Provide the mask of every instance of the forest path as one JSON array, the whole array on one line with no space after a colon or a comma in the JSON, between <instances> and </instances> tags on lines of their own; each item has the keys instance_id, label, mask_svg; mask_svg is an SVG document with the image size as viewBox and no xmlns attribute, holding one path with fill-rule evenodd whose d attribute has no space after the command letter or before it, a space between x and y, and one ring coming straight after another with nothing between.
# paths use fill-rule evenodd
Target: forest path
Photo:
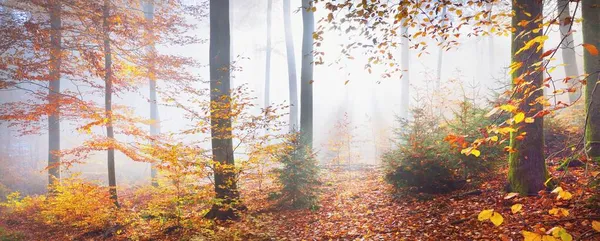
<instances>
[{"instance_id":1,"label":"forest path","mask_svg":"<svg viewBox=\"0 0 600 241\"><path fill-rule=\"evenodd\" d=\"M542 220L553 219L544 212L526 212L531 209L540 210L550 210L556 198L551 195L540 197L518 197L505 201L503 189L506 170L501 170L479 183L472 183L465 189L446 194L431 195L408 192L394 194L383 178L382 171L377 169L367 169L361 171L323 172L324 185L317 210L295 210L261 211L250 209L249 214L252 218L245 218L239 225L244 226L246 230L260 231L260 237L250 235L245 238L251 240L287 240L512 240L522 240L521 230L531 230L531 225ZM486 209L493 209L503 215L505 223L498 227L489 222L477 221L477 214ZM570 211L573 216L589 214L589 210L584 209L581 204L569 203ZM590 228L581 223L570 223L574 237ZM524 211L517 214L511 214L511 206L516 203L523 203ZM459 195L474 189L483 190L480 195ZM572 178L576 179L583 174L576 169Z\"/></svg>"}]
</instances>

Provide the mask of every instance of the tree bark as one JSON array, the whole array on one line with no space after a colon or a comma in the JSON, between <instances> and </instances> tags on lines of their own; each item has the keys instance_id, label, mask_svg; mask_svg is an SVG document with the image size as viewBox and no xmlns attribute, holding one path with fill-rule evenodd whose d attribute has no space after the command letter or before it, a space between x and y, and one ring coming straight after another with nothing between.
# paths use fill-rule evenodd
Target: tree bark
<instances>
[{"instance_id":1,"label":"tree bark","mask_svg":"<svg viewBox=\"0 0 600 241\"><path fill-rule=\"evenodd\" d=\"M302 142L307 144L307 145L312 151L313 141L313 64L313 46L314 38L313 40L314 24L314 13L311 8L312 8L311 0L302 0L303 35L302 50L301 88L301 100L300 127Z\"/></svg>"},{"instance_id":2,"label":"tree bark","mask_svg":"<svg viewBox=\"0 0 600 241\"><path fill-rule=\"evenodd\" d=\"M233 148L232 142L230 98L230 36L229 13L229 0L210 0L210 47L209 51L210 79L211 119L211 134L212 154L214 163L214 180L216 196L220 201L214 204L211 210L207 213L206 217L223 220L234 219L238 217L239 201L239 193L237 189L236 177Z\"/></svg>"},{"instance_id":3,"label":"tree bark","mask_svg":"<svg viewBox=\"0 0 600 241\"><path fill-rule=\"evenodd\" d=\"M290 0L283 0L283 15L284 23L285 39L287 59L289 86L290 114L289 112L289 124L290 132L296 131L298 126L298 112L299 106L298 101L297 78L293 37L292 33L292 29L290 9Z\"/></svg>"},{"instance_id":4,"label":"tree bark","mask_svg":"<svg viewBox=\"0 0 600 241\"><path fill-rule=\"evenodd\" d=\"M600 81L600 55L593 55L588 51L584 50L584 69L587 75L587 83L585 93L586 112L588 116L588 120L586 124L585 140L587 153L593 160L600 160L600 89L599 85ZM594 46L600 50L600 0L582 0L583 34L583 42Z\"/></svg>"},{"instance_id":5,"label":"tree bark","mask_svg":"<svg viewBox=\"0 0 600 241\"><path fill-rule=\"evenodd\" d=\"M570 26L573 20L570 15L569 0L557 0L557 14L559 15L560 25L559 29L561 34L561 37L566 39L561 43L561 51L564 65L565 77L569 77L571 78L567 83L569 87L574 87L579 81L578 77L579 73L577 67L576 55L574 47L573 35L569 33ZM574 92L569 92L569 99L570 103L574 103L575 101L581 97L581 92L580 88L574 88L577 90Z\"/></svg>"},{"instance_id":6,"label":"tree bark","mask_svg":"<svg viewBox=\"0 0 600 241\"><path fill-rule=\"evenodd\" d=\"M265 75L264 98L264 108L270 107L270 89L271 57L271 47L272 49L271 39L272 5L272 0L267 0L267 30L266 39L267 37L266 46L266 52Z\"/></svg>"},{"instance_id":7,"label":"tree bark","mask_svg":"<svg viewBox=\"0 0 600 241\"><path fill-rule=\"evenodd\" d=\"M112 124L113 120L112 115L112 57L110 37L110 0L104 0L103 13L103 34L104 42L105 74L104 78L105 84L105 113L107 121L106 120L107 137L110 141L114 141L114 132ZM115 164L115 156L114 147L110 146L108 149L107 161L108 171L108 179L111 199L118 207L118 199L116 187Z\"/></svg>"},{"instance_id":8,"label":"tree bark","mask_svg":"<svg viewBox=\"0 0 600 241\"><path fill-rule=\"evenodd\" d=\"M155 55L155 45L152 41L146 48L146 50L150 55L151 59L148 68L149 89L150 111L150 118L151 122L150 127L150 135L155 136L160 135L160 121L159 117L157 100L156 83L155 72L153 63ZM154 15L154 0L142 0L142 4L145 18L148 23L151 24L153 23ZM151 163L151 177L153 187L158 185L156 178L158 173L154 163ZM153 38L153 32L150 28L148 35Z\"/></svg>"},{"instance_id":9,"label":"tree bark","mask_svg":"<svg viewBox=\"0 0 600 241\"><path fill-rule=\"evenodd\" d=\"M440 45L439 48L438 53L437 68L436 85L436 89L439 89L441 86L441 79L443 58L443 54L444 50L443 49L443 45ZM441 15L442 19L441 24L443 26L445 25L445 21L447 9L445 5L442 10L442 14Z\"/></svg>"},{"instance_id":10,"label":"tree bark","mask_svg":"<svg viewBox=\"0 0 600 241\"><path fill-rule=\"evenodd\" d=\"M524 76L525 81L531 81L531 85L525 90L521 89L515 91L514 99L523 99L519 105L519 110L530 116L543 109L543 107L536 99L543 96L543 92L536 89L543 87L543 73L535 72L528 74L533 69L526 67L539 60L543 51L536 51L536 46L530 48L518 54L515 53L520 49L530 40L542 35L542 31L534 32L530 30L538 28L539 21L543 18L542 12L543 6L541 1L537 0L526 0L513 4L512 10L516 13L512 20L512 26L515 30L512 35L512 54L513 62L520 62L524 65L512 74L513 84L519 76ZM509 154L509 161L508 186L510 191L525 194L537 194L537 192L545 188L544 184L549 175L545 165L545 161L543 149L544 144L543 131L543 118L536 118L534 123L528 123L522 122L518 124L516 133L511 133L510 144L514 151ZM525 138L519 141L516 137L522 132L526 132ZM519 26L520 21L528 21L529 23L525 26ZM519 36L521 33L528 31L530 33Z\"/></svg>"},{"instance_id":11,"label":"tree bark","mask_svg":"<svg viewBox=\"0 0 600 241\"><path fill-rule=\"evenodd\" d=\"M50 186L60 182L61 175L60 170L60 158L59 153L61 149L60 144L60 93L61 89L60 85L62 54L61 45L62 35L61 30L62 26L61 17L61 5L60 0L51 1L50 11L51 31L50 42L51 40L50 61L50 78L48 99L51 107L51 112L48 118L48 138L49 143L48 158L48 178Z\"/></svg>"},{"instance_id":12,"label":"tree bark","mask_svg":"<svg viewBox=\"0 0 600 241\"><path fill-rule=\"evenodd\" d=\"M409 54L408 26L403 25L406 23L401 24L401 34L403 35L401 41L402 48L401 59L402 59L401 66L402 71L401 86L400 117L407 119L409 116L409 112L410 90L410 85Z\"/></svg>"}]
</instances>

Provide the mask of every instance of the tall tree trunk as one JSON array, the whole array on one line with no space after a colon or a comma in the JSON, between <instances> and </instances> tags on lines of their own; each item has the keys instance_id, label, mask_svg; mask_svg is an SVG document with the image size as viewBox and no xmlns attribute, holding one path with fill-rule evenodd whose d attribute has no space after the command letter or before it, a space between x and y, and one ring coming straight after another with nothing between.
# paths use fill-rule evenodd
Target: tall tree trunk
<instances>
[{"instance_id":1,"label":"tall tree trunk","mask_svg":"<svg viewBox=\"0 0 600 241\"><path fill-rule=\"evenodd\" d=\"M237 189L236 177L232 139L232 135L231 110L229 105L230 99L230 36L229 13L229 0L210 0L210 47L209 51L210 79L211 119L212 152L214 164L214 180L216 196L220 201L214 204L211 210L207 213L206 217L224 220L238 218L237 208L239 207L239 193Z\"/></svg>"},{"instance_id":2,"label":"tall tree trunk","mask_svg":"<svg viewBox=\"0 0 600 241\"><path fill-rule=\"evenodd\" d=\"M50 78L48 99L52 109L48 119L48 138L49 143L48 158L48 174L49 184L52 185L60 181L61 176L60 169L60 157L58 153L61 150L60 145L60 92L61 64L62 59L61 54L61 37L62 39L61 29L62 25L61 20L61 5L60 0L51 1L50 12L51 29L50 72Z\"/></svg>"},{"instance_id":3,"label":"tall tree trunk","mask_svg":"<svg viewBox=\"0 0 600 241\"><path fill-rule=\"evenodd\" d=\"M230 53L230 62L236 62L237 58L234 51L234 47L235 45L234 40L235 38L233 29L236 24L235 20L234 15L236 11L235 7L236 7L235 3L236 1L235 0L231 0L229 3L229 14L230 34L229 39L230 37L230 47L229 45ZM236 83L235 76L231 70L230 73L230 89L232 89L236 88Z\"/></svg>"},{"instance_id":4,"label":"tall tree trunk","mask_svg":"<svg viewBox=\"0 0 600 241\"><path fill-rule=\"evenodd\" d=\"M410 85L409 54L408 24L405 26L406 22L401 25L402 40L401 41L402 48L401 59L402 59L401 66L402 71L401 86L400 116L406 119L409 117Z\"/></svg>"},{"instance_id":5,"label":"tall tree trunk","mask_svg":"<svg viewBox=\"0 0 600 241\"><path fill-rule=\"evenodd\" d=\"M150 129L150 135L155 136L160 135L160 121L159 117L157 100L156 83L155 71L153 62L155 57L155 46L153 42L146 47L146 51L150 53L150 57L152 58L148 67L149 88L150 110L150 118L151 122ZM149 24L153 24L154 14L154 0L143 0L142 2L144 14L146 20ZM151 171L152 185L157 186L158 184L156 179L157 177L157 170L153 162L151 165ZM153 31L154 30L150 29L148 35L153 38Z\"/></svg>"},{"instance_id":6,"label":"tall tree trunk","mask_svg":"<svg viewBox=\"0 0 600 241\"><path fill-rule=\"evenodd\" d=\"M303 35L302 50L301 82L301 98L300 128L303 141L307 144L310 149L312 149L313 143L313 82L313 46L314 38L313 40L314 24L314 13L311 8L312 8L311 0L302 0Z\"/></svg>"},{"instance_id":7,"label":"tall tree trunk","mask_svg":"<svg viewBox=\"0 0 600 241\"><path fill-rule=\"evenodd\" d=\"M559 30L562 38L565 38L561 45L561 50L563 61L565 73L565 77L569 77L571 78L567 83L569 87L573 87L575 85L579 82L577 77L579 74L577 67L576 55L574 47L573 35L569 33L570 26L573 20L570 15L569 0L557 0L557 12L559 16L560 24ZM575 92L569 92L569 100L572 104L581 97L581 90L577 87Z\"/></svg>"},{"instance_id":8,"label":"tall tree trunk","mask_svg":"<svg viewBox=\"0 0 600 241\"><path fill-rule=\"evenodd\" d=\"M285 39L287 58L288 73L289 83L289 95L290 105L289 124L290 132L297 130L298 120L298 100L297 79L294 44L292 32L291 16L290 11L290 0L283 0L283 15L284 23Z\"/></svg>"},{"instance_id":9,"label":"tall tree trunk","mask_svg":"<svg viewBox=\"0 0 600 241\"><path fill-rule=\"evenodd\" d=\"M107 137L110 141L114 141L114 133L112 124L113 120L112 115L112 56L110 38L110 0L104 0L103 13L103 26L105 69L104 77L105 85L105 113L107 121L106 125L107 133ZM114 149L112 146L108 148L107 162L108 170L108 179L111 199L118 207L118 200L116 187L115 164L115 154Z\"/></svg>"},{"instance_id":10,"label":"tall tree trunk","mask_svg":"<svg viewBox=\"0 0 600 241\"><path fill-rule=\"evenodd\" d=\"M600 55L594 55L589 52L584 50L584 70L588 76L585 95L586 112L588 116L588 120L586 124L586 131L585 136L586 148L588 155L593 159L600 160L600 89L600 73ZM594 46L600 50L600 0L582 0L583 34L583 42Z\"/></svg>"},{"instance_id":11,"label":"tall tree trunk","mask_svg":"<svg viewBox=\"0 0 600 241\"><path fill-rule=\"evenodd\" d=\"M488 54L489 62L488 60L490 75L494 74L495 62L494 39L494 35L491 31L493 27L492 27L490 23L488 41ZM491 24L492 21L493 3L494 2L490 2L489 4L488 2L488 12L489 10L488 20ZM487 77L491 79L491 76Z\"/></svg>"},{"instance_id":12,"label":"tall tree trunk","mask_svg":"<svg viewBox=\"0 0 600 241\"><path fill-rule=\"evenodd\" d=\"M544 144L543 131L543 118L536 118L534 123L527 123L523 122L519 123L517 132L511 133L510 146L516 151L509 154L509 168L508 179L510 191L525 194L537 194L537 192L545 188L544 183L547 179L549 175L545 165L545 161L543 149ZM530 40L542 35L542 31L534 32L533 29L538 28L540 22L543 17L542 13L543 5L541 1L537 0L526 0L514 3L512 8L515 14L512 19L512 26L515 30L512 35L512 54L513 62L519 62L523 63L523 67L514 72L512 76L513 84L518 77L533 69L524 66L530 66L535 62L540 60L542 51L537 51L535 46L518 54L515 53L520 49ZM533 91L543 86L543 77L542 73L535 72L529 75L524 75L525 81L531 81L531 85L525 90L518 90L514 97L517 100L523 98L519 105L519 110L530 116L541 110L543 107L536 99L543 96L543 91ZM526 131L526 137L522 140L517 140L516 136ZM528 23L525 27L518 24L522 21L527 21ZM528 97L524 98L525 95L523 91L528 91ZM519 35L527 31L529 34Z\"/></svg>"},{"instance_id":13,"label":"tall tree trunk","mask_svg":"<svg viewBox=\"0 0 600 241\"><path fill-rule=\"evenodd\" d=\"M441 81L442 75L441 77L442 72L443 54L444 50L443 49L443 42L440 42L440 44L438 52L437 69L436 84L436 89L439 89L441 86ZM446 22L445 20L446 16L447 9L445 5L442 10L441 18L442 17L441 25L444 26Z\"/></svg>"},{"instance_id":14,"label":"tall tree trunk","mask_svg":"<svg viewBox=\"0 0 600 241\"><path fill-rule=\"evenodd\" d=\"M266 45L266 56L265 75L264 98L264 107L267 108L270 104L270 89L271 57L271 39L272 5L272 0L267 0L267 32L266 36L267 40Z\"/></svg>"}]
</instances>

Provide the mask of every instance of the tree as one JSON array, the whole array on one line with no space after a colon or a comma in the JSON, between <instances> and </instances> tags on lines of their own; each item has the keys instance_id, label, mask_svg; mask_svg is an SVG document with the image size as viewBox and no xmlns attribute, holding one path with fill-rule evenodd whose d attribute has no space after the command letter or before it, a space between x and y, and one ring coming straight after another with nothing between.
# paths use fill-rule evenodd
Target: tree
<instances>
[{"instance_id":1,"label":"tree","mask_svg":"<svg viewBox=\"0 0 600 241\"><path fill-rule=\"evenodd\" d=\"M107 137L110 141L114 141L113 117L112 108L112 93L113 89L112 80L112 63L111 40L110 12L111 8L110 0L104 0L102 20L103 26L103 38L104 44L103 48L104 54L104 67L105 95L105 112ZM118 199L116 187L115 162L115 155L114 148L112 145L107 148L107 158L108 180L110 190L111 198L118 207Z\"/></svg>"},{"instance_id":2,"label":"tree","mask_svg":"<svg viewBox=\"0 0 600 241\"><path fill-rule=\"evenodd\" d=\"M271 47L272 49L271 39L272 5L272 0L267 0L267 32L266 39L267 37L266 50L266 62L265 69L264 104L264 108L267 108L270 104L270 83L271 61Z\"/></svg>"},{"instance_id":3,"label":"tree","mask_svg":"<svg viewBox=\"0 0 600 241\"><path fill-rule=\"evenodd\" d=\"M287 58L288 73L289 83L289 89L290 109L289 120L290 132L295 131L297 127L298 123L298 103L297 82L296 65L295 58L294 45L292 33L292 29L290 11L290 0L283 0L283 15L284 23L285 39Z\"/></svg>"},{"instance_id":4,"label":"tree","mask_svg":"<svg viewBox=\"0 0 600 241\"><path fill-rule=\"evenodd\" d=\"M544 144L543 131L543 118L536 118L533 123L518 121L514 118L517 125L517 133L511 131L509 161L508 186L511 192L517 192L523 194L535 194L545 188L544 184L549 175L546 168L543 148ZM531 31L538 28L543 20L542 11L543 5L541 1L535 0L527 0L513 3L512 9L515 14L512 19L512 26L515 30L512 35L512 63L524 66L529 66L543 58L541 48L526 47L526 43L530 43L543 35L542 31ZM543 98L543 92L538 89L543 86L543 75L538 71L522 67L513 71L512 78L514 95L512 99L518 102L518 108L521 112L515 115L525 114L529 116L543 109L543 105L539 102L539 98ZM522 84L526 81L531 84ZM525 132L525 138L521 138ZM526 32L529 34L521 34Z\"/></svg>"},{"instance_id":5,"label":"tree","mask_svg":"<svg viewBox=\"0 0 600 241\"><path fill-rule=\"evenodd\" d=\"M438 90L441 86L442 62L443 64L443 54L444 50L443 45L440 44L439 48L438 49L437 70L436 81L436 85L435 86ZM446 15L447 9L446 5L444 5L440 16L441 18L441 23L442 27L445 25L447 16Z\"/></svg>"},{"instance_id":6,"label":"tree","mask_svg":"<svg viewBox=\"0 0 600 241\"><path fill-rule=\"evenodd\" d=\"M48 98L49 104L54 110L49 114L48 121L48 141L49 146L48 155L48 176L49 184L52 185L59 181L61 176L60 171L60 157L58 153L61 150L60 145L60 98L61 58L62 60L61 53L62 52L61 41L62 34L61 33L61 8L62 8L60 0L55 0L50 2L50 20L51 28L50 39L51 45L49 70L50 78Z\"/></svg>"},{"instance_id":7,"label":"tree","mask_svg":"<svg viewBox=\"0 0 600 241\"><path fill-rule=\"evenodd\" d=\"M401 53L402 64L401 68L403 72L401 80L401 93L400 110L400 114L402 118L408 118L409 116L410 89L410 76L409 63L410 65L409 58L410 54L409 53L409 39L407 21L401 24L401 29L402 35L401 46L402 44Z\"/></svg>"},{"instance_id":8,"label":"tree","mask_svg":"<svg viewBox=\"0 0 600 241\"><path fill-rule=\"evenodd\" d=\"M565 73L565 77L570 78L568 82L568 87L576 90L572 92L569 90L569 100L572 104L581 97L581 90L575 86L578 82L578 78L579 74L577 69L576 52L575 54L573 35L569 33L572 20L570 13L569 0L557 0L557 13L559 17L560 25L559 29L561 34L561 37L564 38L561 45L561 49Z\"/></svg>"},{"instance_id":9,"label":"tree","mask_svg":"<svg viewBox=\"0 0 600 241\"><path fill-rule=\"evenodd\" d=\"M587 75L587 84L585 92L585 101L587 117L585 137L585 147L588 154L592 159L598 160L600 157L600 90L597 90L600 82L600 57L598 54L598 48L600 48L600 0L582 0L583 36L584 47L588 50L584 54L584 70Z\"/></svg>"},{"instance_id":10,"label":"tree","mask_svg":"<svg viewBox=\"0 0 600 241\"><path fill-rule=\"evenodd\" d=\"M209 59L210 71L211 131L212 156L214 164L214 181L216 197L219 201L213 205L212 209L206 214L206 217L223 220L234 219L238 217L237 210L239 203L239 194L237 187L232 138L231 108L229 104L231 100L230 93L230 75L229 71L230 59L230 37L229 14L229 1L217 0L210 0L210 40Z\"/></svg>"},{"instance_id":11,"label":"tree","mask_svg":"<svg viewBox=\"0 0 600 241\"><path fill-rule=\"evenodd\" d=\"M146 47L146 51L150 54L150 62L148 68L149 93L150 107L150 121L152 122L150 125L150 135L155 136L160 134L160 124L159 119L157 98L156 81L156 77L153 64L154 54L156 50L152 40L150 40L151 43ZM149 24L152 25L154 17L154 0L142 0L142 5L144 13L144 17ZM156 186L157 171L153 163L151 166L151 172L152 184ZM151 26L147 32L150 39L153 39L153 32Z\"/></svg>"},{"instance_id":12,"label":"tree","mask_svg":"<svg viewBox=\"0 0 600 241\"><path fill-rule=\"evenodd\" d=\"M312 151L313 131L313 71L313 46L314 38L313 40L314 24L314 10L311 3L311 0L302 0L303 35L302 50L301 87L301 97L300 95L301 102L300 119L301 143L306 143Z\"/></svg>"}]
</instances>

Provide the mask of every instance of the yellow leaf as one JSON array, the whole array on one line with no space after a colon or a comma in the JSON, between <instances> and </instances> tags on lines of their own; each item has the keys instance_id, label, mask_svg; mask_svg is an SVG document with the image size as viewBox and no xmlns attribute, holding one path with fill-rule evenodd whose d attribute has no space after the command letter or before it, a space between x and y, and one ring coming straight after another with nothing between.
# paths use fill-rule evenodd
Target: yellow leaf
<instances>
[{"instance_id":1,"label":"yellow leaf","mask_svg":"<svg viewBox=\"0 0 600 241\"><path fill-rule=\"evenodd\" d=\"M581 45L591 54L591 55L596 56L600 53L599 52L597 48L595 48L597 47L591 44L585 43Z\"/></svg>"},{"instance_id":2,"label":"yellow leaf","mask_svg":"<svg viewBox=\"0 0 600 241\"><path fill-rule=\"evenodd\" d=\"M561 208L551 208L553 209L549 210L549 214L559 217L561 216L565 216L565 217L569 215L569 211L567 209Z\"/></svg>"},{"instance_id":3,"label":"yellow leaf","mask_svg":"<svg viewBox=\"0 0 600 241\"><path fill-rule=\"evenodd\" d=\"M513 214L516 214L517 213L522 209L523 205L521 204L515 204L511 206L511 210Z\"/></svg>"},{"instance_id":4,"label":"yellow leaf","mask_svg":"<svg viewBox=\"0 0 600 241\"><path fill-rule=\"evenodd\" d=\"M498 141L499 137L498 139L498 136L493 136L489 138L491 139L489 140L496 142L494 141Z\"/></svg>"},{"instance_id":5,"label":"yellow leaf","mask_svg":"<svg viewBox=\"0 0 600 241\"><path fill-rule=\"evenodd\" d=\"M522 234L524 238L524 241L542 241L542 235L537 233L525 231L522 231Z\"/></svg>"},{"instance_id":6,"label":"yellow leaf","mask_svg":"<svg viewBox=\"0 0 600 241\"><path fill-rule=\"evenodd\" d=\"M558 197L558 199L569 200L572 198L572 194L570 192L566 191L561 191L563 192L559 192Z\"/></svg>"},{"instance_id":7,"label":"yellow leaf","mask_svg":"<svg viewBox=\"0 0 600 241\"><path fill-rule=\"evenodd\" d=\"M498 133L502 134L506 134L512 132L516 132L516 129L511 127L504 127L499 129L498 128Z\"/></svg>"},{"instance_id":8,"label":"yellow leaf","mask_svg":"<svg viewBox=\"0 0 600 241\"><path fill-rule=\"evenodd\" d=\"M572 237L564 228L560 227L554 227L548 231L551 233L553 237L558 238L559 238L563 241L572 241ZM555 240L559 240L559 239L555 239Z\"/></svg>"},{"instance_id":9,"label":"yellow leaf","mask_svg":"<svg viewBox=\"0 0 600 241\"><path fill-rule=\"evenodd\" d=\"M481 153L480 152L480 151L475 149L473 150L472 150L470 154L474 155L475 157L479 157Z\"/></svg>"},{"instance_id":10,"label":"yellow leaf","mask_svg":"<svg viewBox=\"0 0 600 241\"><path fill-rule=\"evenodd\" d=\"M494 214L490 217L490 221L496 226L500 226L503 222L503 218L499 213L495 212L492 213Z\"/></svg>"},{"instance_id":11,"label":"yellow leaf","mask_svg":"<svg viewBox=\"0 0 600 241\"><path fill-rule=\"evenodd\" d=\"M512 112L518 109L517 108L517 107L513 105L509 104L505 104L505 105L500 106L500 109L505 111L508 112Z\"/></svg>"},{"instance_id":12,"label":"yellow leaf","mask_svg":"<svg viewBox=\"0 0 600 241\"><path fill-rule=\"evenodd\" d=\"M516 122L517 124L521 122L525 119L525 114L522 112L517 113L514 117L515 124Z\"/></svg>"},{"instance_id":13,"label":"yellow leaf","mask_svg":"<svg viewBox=\"0 0 600 241\"><path fill-rule=\"evenodd\" d=\"M509 66L510 68L509 75L511 75L523 65L523 63L521 62L516 62L514 63Z\"/></svg>"},{"instance_id":14,"label":"yellow leaf","mask_svg":"<svg viewBox=\"0 0 600 241\"><path fill-rule=\"evenodd\" d=\"M542 241L560 241L558 240L557 239L553 237L548 235L544 235L542 238Z\"/></svg>"},{"instance_id":15,"label":"yellow leaf","mask_svg":"<svg viewBox=\"0 0 600 241\"><path fill-rule=\"evenodd\" d=\"M457 16L458 15L462 15L462 10L458 9L456 11Z\"/></svg>"},{"instance_id":16,"label":"yellow leaf","mask_svg":"<svg viewBox=\"0 0 600 241\"><path fill-rule=\"evenodd\" d=\"M544 35L536 37L535 38L530 40L520 49L514 54L517 55L523 51L530 49L534 44L538 43L538 51L543 47L543 43L548 39L548 36L547 35Z\"/></svg>"},{"instance_id":17,"label":"yellow leaf","mask_svg":"<svg viewBox=\"0 0 600 241\"><path fill-rule=\"evenodd\" d=\"M535 119L531 117L526 117L524 121L526 122L524 123L534 123L535 121Z\"/></svg>"},{"instance_id":18,"label":"yellow leaf","mask_svg":"<svg viewBox=\"0 0 600 241\"><path fill-rule=\"evenodd\" d=\"M595 231L600 232L600 222L598 221L592 221L592 227Z\"/></svg>"},{"instance_id":19,"label":"yellow leaf","mask_svg":"<svg viewBox=\"0 0 600 241\"><path fill-rule=\"evenodd\" d=\"M564 232L560 234L560 237L562 241L571 241L573 240L572 236L568 233L566 232Z\"/></svg>"},{"instance_id":20,"label":"yellow leaf","mask_svg":"<svg viewBox=\"0 0 600 241\"><path fill-rule=\"evenodd\" d=\"M479 213L478 218L479 221L483 221L489 219L490 219L490 218L494 212L493 208L488 210L484 210Z\"/></svg>"}]
</instances>

